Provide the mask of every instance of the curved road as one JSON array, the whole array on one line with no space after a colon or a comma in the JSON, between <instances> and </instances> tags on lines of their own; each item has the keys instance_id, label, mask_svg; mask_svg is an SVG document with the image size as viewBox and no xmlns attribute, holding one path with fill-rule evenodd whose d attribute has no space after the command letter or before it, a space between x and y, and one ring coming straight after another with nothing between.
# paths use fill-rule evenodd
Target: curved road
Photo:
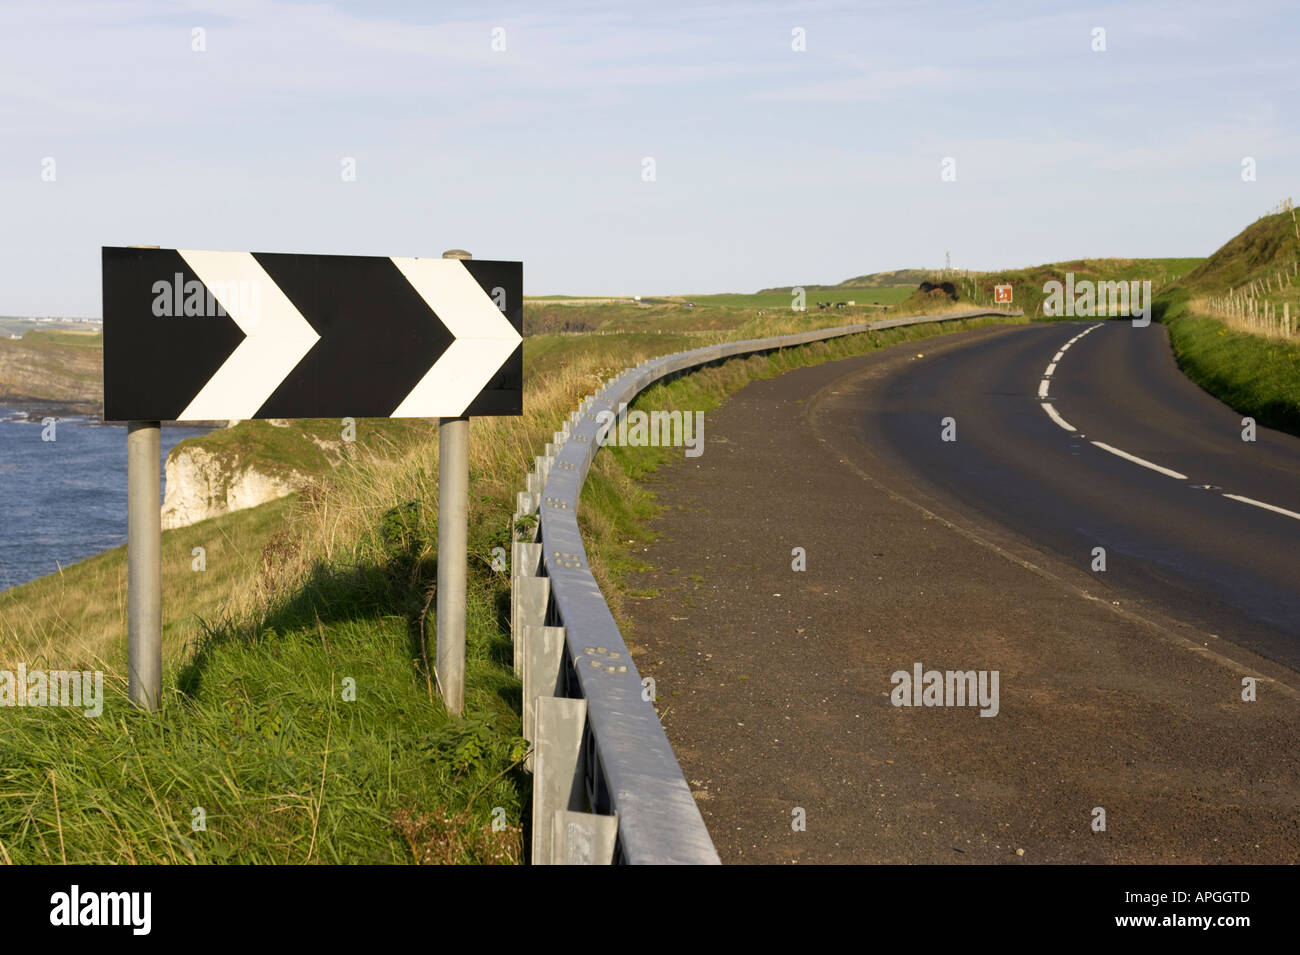
<instances>
[{"instance_id":1,"label":"curved road","mask_svg":"<svg viewBox=\"0 0 1300 955\"><path fill-rule=\"evenodd\" d=\"M1091 572L1094 547L1105 548L1107 584L1159 605L1165 611L1294 668L1300 668L1300 439L1258 428L1255 442L1243 441L1243 418L1191 383L1176 367L1164 326L1133 327L1126 321L1029 325L1008 334L990 336L908 365L864 395L862 427L866 441L920 486L968 514L992 520ZM940 441L940 418L954 417L957 441ZM1095 441L1164 469L1165 474L1096 446ZM1045 370L1054 363L1046 399L1038 397ZM1057 419L1039 406L1046 400Z\"/></svg>"},{"instance_id":2,"label":"curved road","mask_svg":"<svg viewBox=\"0 0 1300 955\"><path fill-rule=\"evenodd\" d=\"M1300 539L1300 440L1264 430L1244 443L1240 418L1181 376L1162 326L1077 322L995 326L937 336L751 383L708 415L703 456L679 459L650 478L665 505L643 554L654 568L628 581L645 598L629 600L621 616L641 673L655 678L660 716L724 862L1300 862ZM928 669L998 672L1000 701L991 719L969 706L896 706L894 674ZM956 441L942 441L944 418L955 419ZM1257 700L1243 701L1243 680L1255 680ZM1096 547L1105 548L1105 572L1092 570Z\"/></svg>"}]
</instances>

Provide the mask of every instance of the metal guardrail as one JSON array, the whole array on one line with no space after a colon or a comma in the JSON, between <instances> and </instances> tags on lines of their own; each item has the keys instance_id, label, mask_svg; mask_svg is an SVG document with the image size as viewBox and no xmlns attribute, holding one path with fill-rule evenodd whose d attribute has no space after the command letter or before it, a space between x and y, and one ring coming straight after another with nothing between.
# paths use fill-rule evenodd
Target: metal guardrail
<instances>
[{"instance_id":1,"label":"metal guardrail","mask_svg":"<svg viewBox=\"0 0 1300 955\"><path fill-rule=\"evenodd\" d=\"M599 412L611 412L615 423L639 393L665 377L719 361L891 327L1020 313L983 309L958 313L876 321L769 338L723 343L660 357L624 371L580 404L528 476L528 490L519 493L515 527L529 514L539 515L538 525L512 546L512 624L516 667L524 678L524 733L534 744L533 863L540 864L566 862L652 864L718 864L720 860L651 701L643 695L642 679L590 569L577 520L577 501L599 446Z\"/></svg>"}]
</instances>

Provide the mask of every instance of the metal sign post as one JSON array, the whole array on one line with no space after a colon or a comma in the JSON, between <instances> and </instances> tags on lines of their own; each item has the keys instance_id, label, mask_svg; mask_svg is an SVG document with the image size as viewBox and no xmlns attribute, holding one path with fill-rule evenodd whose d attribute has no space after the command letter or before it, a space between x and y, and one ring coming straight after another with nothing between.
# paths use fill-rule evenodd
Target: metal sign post
<instances>
[{"instance_id":1,"label":"metal sign post","mask_svg":"<svg viewBox=\"0 0 1300 955\"><path fill-rule=\"evenodd\" d=\"M161 694L161 542L160 421L130 421L127 433L128 593L128 688L130 701L148 711L158 711ZM140 245L132 248L157 249L155 245Z\"/></svg>"},{"instance_id":2,"label":"metal sign post","mask_svg":"<svg viewBox=\"0 0 1300 955\"><path fill-rule=\"evenodd\" d=\"M469 416L441 417L439 424L439 466L436 631L436 674L445 705L452 714L459 716L463 713L465 686L467 576L469 431ZM448 250L442 258L470 260L470 253L460 250Z\"/></svg>"},{"instance_id":3,"label":"metal sign post","mask_svg":"<svg viewBox=\"0 0 1300 955\"><path fill-rule=\"evenodd\" d=\"M129 699L148 712L159 709L161 693L161 512L160 489L160 421L133 421L128 423L127 444L128 595L128 631Z\"/></svg>"}]
</instances>

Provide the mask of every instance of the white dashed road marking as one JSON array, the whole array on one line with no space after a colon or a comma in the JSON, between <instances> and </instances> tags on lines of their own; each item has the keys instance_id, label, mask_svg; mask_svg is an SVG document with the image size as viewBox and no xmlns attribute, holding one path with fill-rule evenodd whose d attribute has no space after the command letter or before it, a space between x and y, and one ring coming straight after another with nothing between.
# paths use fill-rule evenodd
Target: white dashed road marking
<instances>
[{"instance_id":1,"label":"white dashed road marking","mask_svg":"<svg viewBox=\"0 0 1300 955\"><path fill-rule=\"evenodd\" d=\"M1175 471L1168 469L1109 445L1093 440L1092 444L1120 457L1170 477L1181 480L1188 480L1187 476Z\"/></svg>"},{"instance_id":2,"label":"white dashed road marking","mask_svg":"<svg viewBox=\"0 0 1300 955\"><path fill-rule=\"evenodd\" d=\"M1102 442L1093 440L1091 444L1110 453L1146 468L1178 480L1189 480L1187 476L1171 469L1159 465ZM1071 339L1061 347L1047 367L1038 389L1038 398L1047 399L1050 380L1065 351L1074 343L1102 325L1098 323L1091 326ZM1222 493L1224 497L1300 520L1300 513L1239 495ZM1066 422L1051 404L1044 400L1040 404L1052 421L1066 431L1077 432L1076 428ZM1209 485L1198 485L1208 489Z\"/></svg>"},{"instance_id":3,"label":"white dashed road marking","mask_svg":"<svg viewBox=\"0 0 1300 955\"><path fill-rule=\"evenodd\" d=\"M1074 343L1096 328L1100 327L1100 323L1089 327L1075 336L1062 346L1046 369L1038 390L1038 398L1043 399L1049 398L1050 379L1056 370L1057 364L1061 359L1065 351ZM1043 407L1054 422L1066 430L1071 431L1077 430L1062 419L1049 404L1044 403Z\"/></svg>"},{"instance_id":4,"label":"white dashed road marking","mask_svg":"<svg viewBox=\"0 0 1300 955\"><path fill-rule=\"evenodd\" d=\"M1294 518L1300 521L1300 513L1292 511L1263 502L1239 495L1231 494L1225 494L1222 496L1238 501L1249 504Z\"/></svg>"}]
</instances>

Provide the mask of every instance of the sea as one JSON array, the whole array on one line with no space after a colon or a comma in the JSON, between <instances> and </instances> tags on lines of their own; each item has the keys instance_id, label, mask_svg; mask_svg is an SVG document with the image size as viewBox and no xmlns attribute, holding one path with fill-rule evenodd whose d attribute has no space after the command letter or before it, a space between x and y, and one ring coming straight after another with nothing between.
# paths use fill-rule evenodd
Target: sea
<instances>
[{"instance_id":1,"label":"sea","mask_svg":"<svg viewBox=\"0 0 1300 955\"><path fill-rule=\"evenodd\" d=\"M21 408L0 403L0 591L58 571L61 567L125 543L127 527L126 466L126 425L104 425L98 418L58 417L52 430L39 418L29 418ZM160 474L170 449L185 438L206 433L211 429L164 426L161 430Z\"/></svg>"}]
</instances>

